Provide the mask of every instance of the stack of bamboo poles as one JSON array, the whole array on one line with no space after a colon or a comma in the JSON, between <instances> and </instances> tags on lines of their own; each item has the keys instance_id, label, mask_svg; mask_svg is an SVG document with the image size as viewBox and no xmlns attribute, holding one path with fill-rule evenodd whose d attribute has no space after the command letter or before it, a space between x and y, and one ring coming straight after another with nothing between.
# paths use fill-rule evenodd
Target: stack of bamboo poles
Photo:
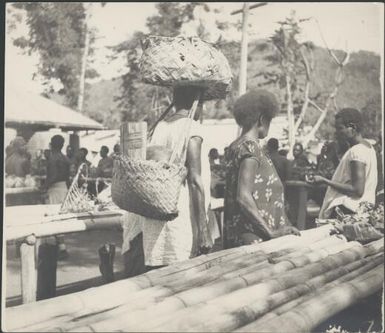
<instances>
[{"instance_id":1,"label":"stack of bamboo poles","mask_svg":"<svg viewBox=\"0 0 385 333\"><path fill-rule=\"evenodd\" d=\"M301 237L288 236L262 243L218 252L196 258L147 273L137 277L120 281L74 294L7 309L5 315L7 331L70 331L74 332L107 331L153 331L157 332L172 331L253 331L257 332L308 331L322 321L359 300L379 290L383 282L383 239L364 246L356 242L349 242L336 236L329 236L331 226L323 227L302 232Z\"/></svg>"}]
</instances>

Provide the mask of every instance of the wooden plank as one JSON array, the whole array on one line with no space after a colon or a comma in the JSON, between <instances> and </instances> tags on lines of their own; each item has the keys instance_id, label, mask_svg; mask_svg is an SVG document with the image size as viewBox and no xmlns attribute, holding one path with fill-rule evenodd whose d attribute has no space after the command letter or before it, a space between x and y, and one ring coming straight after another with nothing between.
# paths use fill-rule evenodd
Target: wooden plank
<instances>
[{"instance_id":1,"label":"wooden plank","mask_svg":"<svg viewBox=\"0 0 385 333\"><path fill-rule=\"evenodd\" d=\"M38 237L54 236L54 235L71 233L89 230L99 230L115 228L120 228L121 226L120 215L113 215L115 216L97 217L81 220L75 219L71 219L64 221L56 221L33 225L20 226L10 227L6 228L5 239L7 241L20 239L32 234Z\"/></svg>"},{"instance_id":2,"label":"wooden plank","mask_svg":"<svg viewBox=\"0 0 385 333\"><path fill-rule=\"evenodd\" d=\"M122 154L134 159L146 159L146 154L147 132L147 122L126 122L121 125L120 130L120 143L122 151Z\"/></svg>"},{"instance_id":3,"label":"wooden plank","mask_svg":"<svg viewBox=\"0 0 385 333\"><path fill-rule=\"evenodd\" d=\"M19 188L5 188L5 194L7 195L18 194L35 193L39 193L43 192L39 189L35 187L23 187Z\"/></svg>"},{"instance_id":4,"label":"wooden plank","mask_svg":"<svg viewBox=\"0 0 385 333\"><path fill-rule=\"evenodd\" d=\"M37 277L36 271L35 254L35 249L36 237L30 236L21 245L21 283L22 297L23 303L28 303L36 301Z\"/></svg>"}]
</instances>

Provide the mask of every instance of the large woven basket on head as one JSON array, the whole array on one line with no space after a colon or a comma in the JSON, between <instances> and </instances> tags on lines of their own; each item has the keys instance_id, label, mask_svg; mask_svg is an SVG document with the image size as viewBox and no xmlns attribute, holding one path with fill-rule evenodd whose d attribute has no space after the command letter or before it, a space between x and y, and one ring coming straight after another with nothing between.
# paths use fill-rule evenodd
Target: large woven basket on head
<instances>
[{"instance_id":1,"label":"large woven basket on head","mask_svg":"<svg viewBox=\"0 0 385 333\"><path fill-rule=\"evenodd\" d=\"M224 98L231 89L232 78L231 69L225 56L213 46L197 37L188 37L180 36L174 37L148 36L142 43L143 53L140 63L140 71L144 82L157 85L166 86L178 86L182 85L195 86L205 88L203 99L207 100Z\"/></svg>"},{"instance_id":2,"label":"large woven basket on head","mask_svg":"<svg viewBox=\"0 0 385 333\"><path fill-rule=\"evenodd\" d=\"M115 159L114 164L111 192L113 202L120 208L146 217L164 221L169 221L175 219L178 215L178 201L182 185L185 181L187 174L187 170L185 166L186 153L192 121L198 104L198 97L194 102L188 116L188 119L182 132L183 137L178 140L178 144L170 154L166 161L160 161L136 159L132 159L126 156L121 156Z\"/></svg>"}]
</instances>

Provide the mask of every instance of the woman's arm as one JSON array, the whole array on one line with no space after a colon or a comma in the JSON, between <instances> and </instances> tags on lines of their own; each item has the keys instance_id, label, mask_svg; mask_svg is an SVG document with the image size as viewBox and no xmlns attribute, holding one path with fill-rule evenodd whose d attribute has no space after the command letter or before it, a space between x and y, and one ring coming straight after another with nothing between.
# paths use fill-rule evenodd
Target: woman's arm
<instances>
[{"instance_id":1,"label":"woman's arm","mask_svg":"<svg viewBox=\"0 0 385 333\"><path fill-rule=\"evenodd\" d=\"M349 196L353 198L359 198L363 195L366 181L365 174L365 164L361 162L357 161L350 161L350 168L351 174L352 184L348 184L340 183L330 180L321 176L314 176L314 181L309 181L316 183L324 183L341 193Z\"/></svg>"},{"instance_id":2,"label":"woman's arm","mask_svg":"<svg viewBox=\"0 0 385 333\"><path fill-rule=\"evenodd\" d=\"M189 141L187 149L186 164L188 170L188 174L187 178L190 190L192 201L193 210L197 220L197 228L201 244L198 246L205 247L212 247L212 241L208 234L207 219L205 208L205 196L203 183L201 175L201 149L202 139L199 137L192 137Z\"/></svg>"}]
</instances>

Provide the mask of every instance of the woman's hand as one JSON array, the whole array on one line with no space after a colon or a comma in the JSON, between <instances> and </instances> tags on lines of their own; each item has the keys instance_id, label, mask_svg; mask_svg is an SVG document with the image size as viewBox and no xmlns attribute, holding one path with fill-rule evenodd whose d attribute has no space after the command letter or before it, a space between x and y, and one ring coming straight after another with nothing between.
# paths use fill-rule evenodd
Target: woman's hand
<instances>
[{"instance_id":1,"label":"woman's hand","mask_svg":"<svg viewBox=\"0 0 385 333\"><path fill-rule=\"evenodd\" d=\"M272 239L287 235L292 235L301 236L300 231L296 228L292 226L284 226L286 227L281 227L280 229L273 231L271 237Z\"/></svg>"},{"instance_id":2,"label":"woman's hand","mask_svg":"<svg viewBox=\"0 0 385 333\"><path fill-rule=\"evenodd\" d=\"M326 178L323 177L318 175L314 175L311 177L306 176L305 178L308 183L313 184L319 184L326 183Z\"/></svg>"},{"instance_id":3,"label":"woman's hand","mask_svg":"<svg viewBox=\"0 0 385 333\"><path fill-rule=\"evenodd\" d=\"M209 252L213 246L213 243L211 238L207 229L200 231L199 234L199 254L205 254L209 253Z\"/></svg>"}]
</instances>

